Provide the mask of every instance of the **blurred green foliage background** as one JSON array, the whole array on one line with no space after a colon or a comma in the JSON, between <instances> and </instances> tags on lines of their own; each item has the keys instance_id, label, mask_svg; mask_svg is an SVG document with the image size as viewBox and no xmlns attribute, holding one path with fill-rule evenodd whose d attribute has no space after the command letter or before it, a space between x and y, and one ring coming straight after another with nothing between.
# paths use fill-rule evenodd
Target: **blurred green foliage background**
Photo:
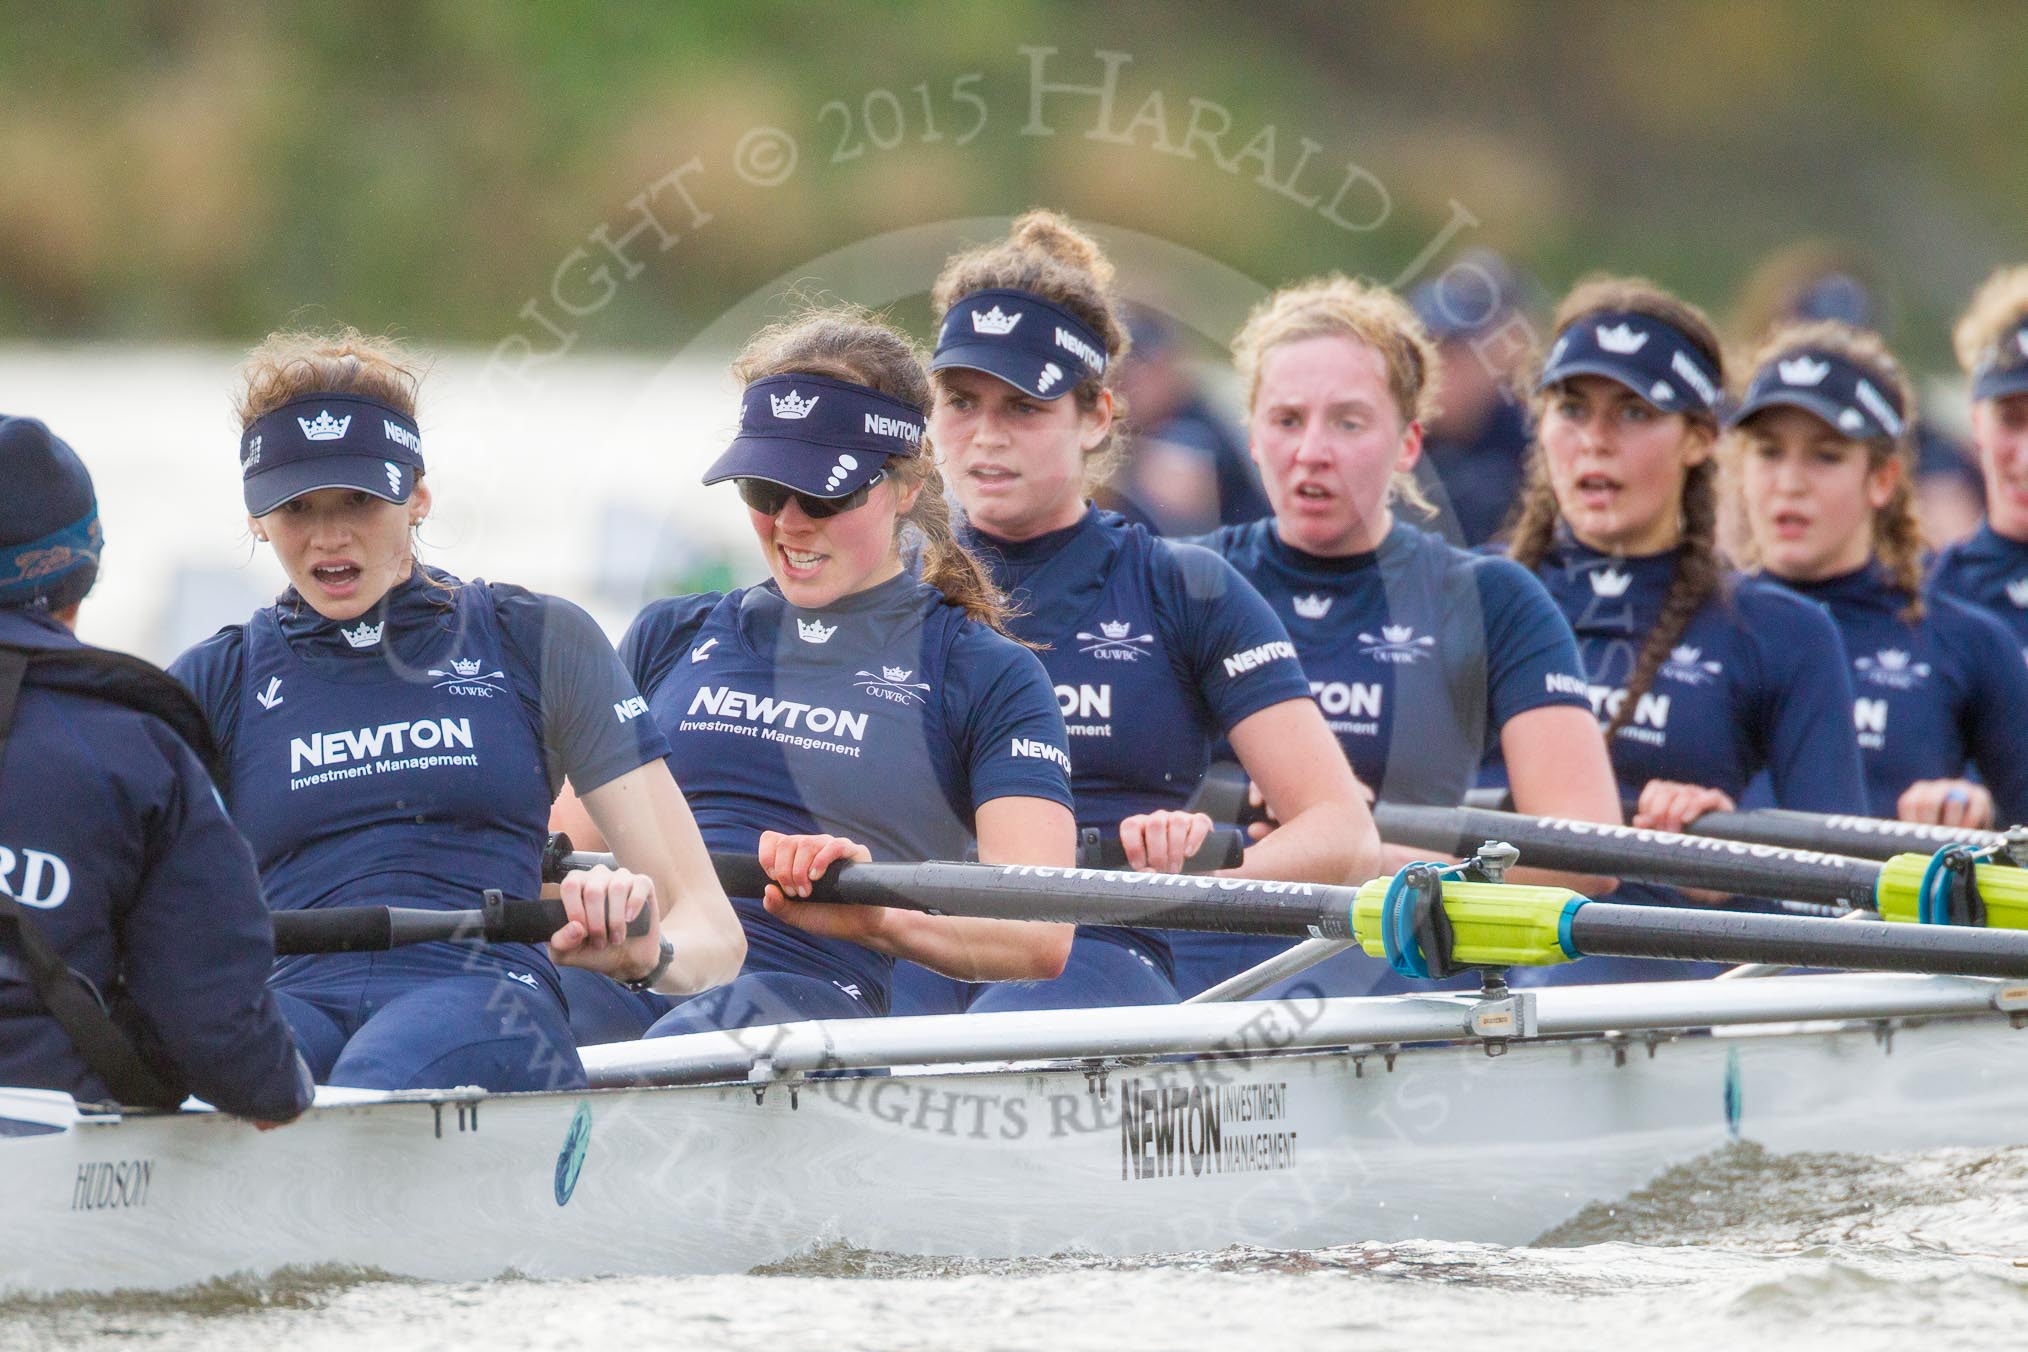
<instances>
[{"instance_id":1,"label":"blurred green foliage background","mask_svg":"<svg viewBox=\"0 0 2028 1352\"><path fill-rule=\"evenodd\" d=\"M1858 245L1890 282L1900 341L1918 364L1941 365L1955 308L1995 265L2028 256L2028 6L1961 0L1343 4L10 3L0 7L0 339L249 341L281 323L345 321L438 342L498 343L598 226L624 227L628 201L696 157L685 183L709 224L664 195L661 215L684 236L572 327L586 347L666 349L710 320L715 307L833 247L921 220L1005 214L1041 203L1183 244L1266 282L1335 268L1394 278L1458 216L1475 220L1446 246L1493 245L1558 287L1597 267L1641 271L1721 312L1753 264L1773 249L1809 235ZM1097 124L1096 98L1055 95L1043 105L1053 136L1030 135L1032 59L1021 48L1049 47L1047 79L1093 84L1104 71L1098 50L1122 52L1113 129L1159 94L1167 130L1147 122L1127 145L1086 135ZM1347 229L1292 198L1332 192L1349 163L1383 185L1387 209L1372 228ZM794 171L778 187L748 183L731 160L742 134L761 124L787 131L799 149ZM1276 153L1226 170L1203 147L1176 153L1197 100L1230 117L1227 157L1271 126ZM1286 195L1259 182L1295 165L1303 137L1316 147L1302 186ZM1363 226L1379 211L1368 186L1343 215Z\"/></svg>"}]
</instances>

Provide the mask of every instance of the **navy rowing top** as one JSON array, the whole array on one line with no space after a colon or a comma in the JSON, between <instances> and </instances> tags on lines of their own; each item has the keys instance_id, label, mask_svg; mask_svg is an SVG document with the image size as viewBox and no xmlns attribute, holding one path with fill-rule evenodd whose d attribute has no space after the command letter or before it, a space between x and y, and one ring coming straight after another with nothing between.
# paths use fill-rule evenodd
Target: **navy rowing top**
<instances>
[{"instance_id":1,"label":"navy rowing top","mask_svg":"<svg viewBox=\"0 0 2028 1352\"><path fill-rule=\"evenodd\" d=\"M1611 739L1609 751L1623 799L1632 803L1649 780L1662 779L1717 788L1737 801L1749 780L1765 768L1777 806L1808 811L1861 814L1867 800L1852 726L1853 690L1839 630L1822 608L1771 582L1733 574L1696 613L1629 719ZM1591 702L1602 724L1616 711L1646 635L1653 629L1674 573L1675 551L1644 557L1611 556L1594 551L1564 536L1535 570L1575 633ZM1491 765L1490 782L1505 783L1504 765Z\"/></svg>"},{"instance_id":2,"label":"navy rowing top","mask_svg":"<svg viewBox=\"0 0 2028 1352\"><path fill-rule=\"evenodd\" d=\"M2001 536L1985 521L1972 537L1941 550L1933 564L1927 588L1931 592L1954 597L1995 617L2013 636L2024 657L2028 657L2028 544Z\"/></svg>"},{"instance_id":3,"label":"navy rowing top","mask_svg":"<svg viewBox=\"0 0 2028 1352\"><path fill-rule=\"evenodd\" d=\"M1013 632L1038 646L1069 734L1078 824L1111 839L1125 816L1187 806L1205 775L1215 747L1237 724L1265 707L1309 695L1308 684L1286 631L1257 591L1220 556L1199 546L1166 540L1109 512L1089 509L1075 525L1028 540L1009 543L962 526L959 533L1014 603ZM1169 940L1156 930L1093 928L1084 933L1137 947L1172 977Z\"/></svg>"},{"instance_id":4,"label":"navy rowing top","mask_svg":"<svg viewBox=\"0 0 2028 1352\"><path fill-rule=\"evenodd\" d=\"M588 614L558 598L419 568L365 616L348 624L326 620L291 590L243 626L228 627L184 653L170 668L206 709L230 770L226 798L236 824L254 846L271 906L277 910L382 903L451 909L472 907L485 887L516 897L537 896L550 806L565 775L581 795L656 759L668 750L608 641ZM545 953L537 946L500 945L489 951L555 980Z\"/></svg>"},{"instance_id":5,"label":"navy rowing top","mask_svg":"<svg viewBox=\"0 0 2028 1352\"><path fill-rule=\"evenodd\" d=\"M2016 641L1996 619L1952 595L1927 595L1921 618L1912 622L1901 617L1908 599L1882 567L1871 565L1856 572L1817 582L1784 584L1826 608L1840 628L1852 664L1856 699L1854 717L1872 816L1894 818L1901 793L1916 781L1961 777L1970 763L1993 794L1999 821L2028 821L2028 667L2019 658Z\"/></svg>"},{"instance_id":6,"label":"navy rowing top","mask_svg":"<svg viewBox=\"0 0 2028 1352\"><path fill-rule=\"evenodd\" d=\"M866 846L877 861L963 859L974 842L978 806L1000 797L1031 797L1072 805L1063 725L1043 670L1029 651L948 603L936 589L904 574L817 611L790 605L772 582L731 592L674 597L649 604L622 640L621 652L670 744L669 763L710 849L752 855L763 830L844 835ZM815 935L774 918L756 897L733 897L749 943L745 971L788 971L852 985L877 1012L887 1012L893 958L849 942Z\"/></svg>"},{"instance_id":7,"label":"navy rowing top","mask_svg":"<svg viewBox=\"0 0 2028 1352\"><path fill-rule=\"evenodd\" d=\"M1398 520L1377 551L1327 559L1300 551L1280 539L1272 519L1220 530L1206 539L1269 601L1294 641L1312 692L1359 778L1385 802L1454 806L1461 802L1483 757L1496 746L1500 727L1520 713L1546 706L1590 707L1574 636L1540 581L1512 560L1463 551L1430 533Z\"/></svg>"}]
</instances>

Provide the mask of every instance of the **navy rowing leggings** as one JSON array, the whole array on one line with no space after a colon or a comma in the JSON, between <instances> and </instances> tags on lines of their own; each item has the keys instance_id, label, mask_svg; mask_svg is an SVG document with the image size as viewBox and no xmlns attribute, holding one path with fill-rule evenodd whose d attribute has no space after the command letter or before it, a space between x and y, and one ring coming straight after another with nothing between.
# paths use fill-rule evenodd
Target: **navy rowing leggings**
<instances>
[{"instance_id":1,"label":"navy rowing leggings","mask_svg":"<svg viewBox=\"0 0 2028 1352\"><path fill-rule=\"evenodd\" d=\"M469 953L434 944L388 953L336 954L298 965L274 981L273 992L318 1083L387 1090L477 1085L496 1092L581 1089L587 1082L563 1006L554 989L537 974L512 964L478 964Z\"/></svg>"},{"instance_id":2,"label":"navy rowing leggings","mask_svg":"<svg viewBox=\"0 0 2028 1352\"><path fill-rule=\"evenodd\" d=\"M675 998L651 992L636 992L603 975L580 968L564 966L557 969L567 1004L572 1034L578 1047L642 1039L655 1021L675 1007Z\"/></svg>"},{"instance_id":3,"label":"navy rowing leggings","mask_svg":"<svg viewBox=\"0 0 2028 1352\"><path fill-rule=\"evenodd\" d=\"M1051 980L1030 982L993 982L979 985L970 1006L971 1012L1024 1011L1178 1003L1175 985L1152 960L1134 946L1095 936L1079 929L1063 974Z\"/></svg>"},{"instance_id":4,"label":"navy rowing leggings","mask_svg":"<svg viewBox=\"0 0 2028 1352\"><path fill-rule=\"evenodd\" d=\"M884 1013L854 988L814 975L774 971L746 972L732 982L687 999L654 1023L645 1036L656 1037L822 1019L860 1018Z\"/></svg>"}]
</instances>

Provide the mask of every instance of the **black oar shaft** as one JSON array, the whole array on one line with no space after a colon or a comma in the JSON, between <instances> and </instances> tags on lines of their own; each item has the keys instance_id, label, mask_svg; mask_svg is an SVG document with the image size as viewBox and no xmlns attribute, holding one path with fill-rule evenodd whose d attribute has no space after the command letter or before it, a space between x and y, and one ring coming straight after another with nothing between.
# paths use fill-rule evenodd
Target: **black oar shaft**
<instances>
[{"instance_id":1,"label":"black oar shaft","mask_svg":"<svg viewBox=\"0 0 2028 1352\"><path fill-rule=\"evenodd\" d=\"M1800 850L1833 851L1866 859L1883 860L1907 852L1932 852L1947 845L1968 844L1983 848L2000 845L2005 838L1998 832L1863 817L1821 814L1779 809L1769 809L1750 812L1708 812L1687 825L1687 833L1702 837L1716 837Z\"/></svg>"},{"instance_id":2,"label":"black oar shaft","mask_svg":"<svg viewBox=\"0 0 2028 1352\"><path fill-rule=\"evenodd\" d=\"M1292 937L1352 938L1349 912L1357 894L1352 888L1182 875L1133 874L1094 870L931 862L839 865L814 884L812 900L897 907L934 914ZM759 896L769 881L754 856L714 853L711 860L728 895Z\"/></svg>"},{"instance_id":3,"label":"black oar shaft","mask_svg":"<svg viewBox=\"0 0 2028 1352\"><path fill-rule=\"evenodd\" d=\"M1877 921L1838 921L1754 913L1647 907L1591 902L1578 909L1570 921L1571 939L1587 955L1656 958L2012 978L2028 977L2028 934L1939 925L1898 925Z\"/></svg>"},{"instance_id":4,"label":"black oar shaft","mask_svg":"<svg viewBox=\"0 0 2028 1352\"><path fill-rule=\"evenodd\" d=\"M1490 839L1515 845L1523 865L1549 869L1609 874L1675 886L1871 908L1880 871L1879 863L1816 851L1788 849L1705 836L1694 836L1472 808L1423 807L1381 803L1373 812L1382 836L1392 842L1464 857Z\"/></svg>"},{"instance_id":5,"label":"black oar shaft","mask_svg":"<svg viewBox=\"0 0 2028 1352\"><path fill-rule=\"evenodd\" d=\"M1357 888L1208 877L931 861L923 863L844 863L815 883L811 901L896 907L932 914L1097 925L1119 925L1298 938L1354 939L1351 919ZM1653 907L1587 902L1571 916L1571 938L1581 954L2018 978L2028 978L2028 932L1787 916L1686 907ZM727 893L758 896L769 881L751 855L714 853L711 860ZM1462 854L1464 849L1429 840L1424 847ZM1510 829L1470 834L1512 840ZM589 864L600 856L577 856L560 862Z\"/></svg>"}]
</instances>

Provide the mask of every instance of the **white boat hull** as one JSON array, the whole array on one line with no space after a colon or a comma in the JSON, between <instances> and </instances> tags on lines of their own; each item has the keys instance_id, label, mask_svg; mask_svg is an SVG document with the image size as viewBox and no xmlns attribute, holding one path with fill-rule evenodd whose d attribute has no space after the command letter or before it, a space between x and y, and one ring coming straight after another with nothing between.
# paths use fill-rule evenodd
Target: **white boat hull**
<instances>
[{"instance_id":1,"label":"white boat hull","mask_svg":"<svg viewBox=\"0 0 2028 1352\"><path fill-rule=\"evenodd\" d=\"M1617 1199L1675 1165L1741 1136L1779 1152L1862 1149L1868 1152L2028 1143L2028 1038L2002 1013L1877 1024L1739 1029L1708 1035L1521 1041L1494 1057L1476 1043L1383 1051L1308 1050L1227 1059L1024 1070L943 1069L769 1086L697 1086L518 1095L427 1093L321 1106L287 1129L264 1133L215 1113L78 1119L52 1096L0 1091L0 1127L41 1133L0 1136L0 1292L171 1287L232 1273L338 1263L433 1279L744 1271L829 1241L914 1254L1002 1257L1082 1250L1115 1255L1254 1245L1291 1249L1414 1237L1524 1243L1594 1200Z\"/></svg>"}]
</instances>

